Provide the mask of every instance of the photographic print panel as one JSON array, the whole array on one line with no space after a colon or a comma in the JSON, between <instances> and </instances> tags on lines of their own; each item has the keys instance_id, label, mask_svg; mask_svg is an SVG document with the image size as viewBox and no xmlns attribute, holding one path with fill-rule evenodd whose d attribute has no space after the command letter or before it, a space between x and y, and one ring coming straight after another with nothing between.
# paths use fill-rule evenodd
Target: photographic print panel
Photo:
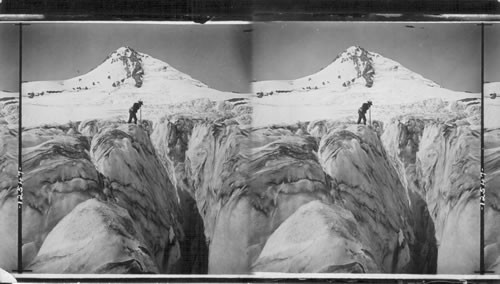
<instances>
[{"instance_id":1,"label":"photographic print panel","mask_svg":"<svg viewBox=\"0 0 500 284\"><path fill-rule=\"evenodd\" d=\"M284 160L293 159L301 168L289 167L273 174L279 187L271 183L266 184L268 190L278 188L280 192L294 192L294 213L271 234L254 265L255 270L281 272L441 273L473 273L479 268L479 186L478 179L480 168L480 27L474 24L386 23L335 23L277 22L255 24L253 42L253 123L263 137L273 136L266 141L267 152L279 145L288 151L278 150ZM307 259L322 259L318 263Z\"/></svg>"},{"instance_id":2,"label":"photographic print panel","mask_svg":"<svg viewBox=\"0 0 500 284\"><path fill-rule=\"evenodd\" d=\"M229 193L243 187L242 172L237 168L245 159L239 155L245 128L251 123L251 107L249 103L249 35L247 25L186 25L114 23L110 24L50 24L31 24L25 31L25 82L23 86L23 163L26 173L25 177L26 199L29 205L25 210L26 239L34 244L35 253L26 268L39 273L121 273L202 274L212 272L209 259L218 258L217 249L220 208L227 200Z\"/></svg>"}]
</instances>

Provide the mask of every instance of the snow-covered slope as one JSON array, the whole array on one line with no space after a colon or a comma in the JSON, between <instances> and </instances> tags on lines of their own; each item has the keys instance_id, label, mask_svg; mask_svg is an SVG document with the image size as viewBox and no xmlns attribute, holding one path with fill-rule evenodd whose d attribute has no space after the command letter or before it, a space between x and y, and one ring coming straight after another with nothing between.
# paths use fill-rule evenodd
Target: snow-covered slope
<instances>
[{"instance_id":1,"label":"snow-covered slope","mask_svg":"<svg viewBox=\"0 0 500 284\"><path fill-rule=\"evenodd\" d=\"M480 98L478 93L458 92L446 89L416 73L411 71L395 61L366 50L361 47L354 46L349 48L338 56L332 63L315 74L294 80L282 81L263 81L253 83L253 93L257 96L254 100L254 124L259 125L303 121L309 121L317 119L338 119L345 118L349 120L357 119L357 109L369 99L373 101L372 118L385 121L389 119L395 113L400 113L401 106L413 104L417 108L421 108L421 102L426 101L424 108L440 108L443 101L454 101L467 98Z\"/></svg>"},{"instance_id":2,"label":"snow-covered slope","mask_svg":"<svg viewBox=\"0 0 500 284\"><path fill-rule=\"evenodd\" d=\"M107 56L103 63L84 75L61 81L42 81L28 82L23 85L23 95L28 98L22 103L25 110L23 118L23 125L30 126L48 123L64 123L70 121L79 121L91 118L105 118L115 116L126 119L129 109L133 103L140 99L144 100L143 117L154 121L165 114L160 110L166 105L201 98L207 98L218 101L238 97L245 97L249 95L217 91L183 73L166 63L150 56L136 51L129 47L122 47Z\"/></svg>"}]
</instances>

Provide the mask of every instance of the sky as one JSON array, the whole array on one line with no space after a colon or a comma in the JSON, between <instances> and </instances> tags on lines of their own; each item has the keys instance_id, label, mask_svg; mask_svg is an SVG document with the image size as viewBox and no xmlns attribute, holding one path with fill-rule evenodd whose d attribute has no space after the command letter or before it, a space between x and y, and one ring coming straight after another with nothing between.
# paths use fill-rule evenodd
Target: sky
<instances>
[{"instance_id":1,"label":"sky","mask_svg":"<svg viewBox=\"0 0 500 284\"><path fill-rule=\"evenodd\" d=\"M103 62L106 56L122 46L129 46L139 52L145 53L153 57L166 62L175 68L205 83L213 88L224 91L249 92L248 80L251 76L249 67L251 34L247 33L248 25L184 25L138 24L115 23L111 24L85 23L52 23L48 24L38 23L24 28L23 35L23 81L54 80L67 79L84 74ZM8 61L12 54L3 56L0 66L2 73L7 68L3 63ZM18 88L8 81L2 80L0 87L7 88ZM0 44L3 48L4 40Z\"/></svg>"},{"instance_id":2,"label":"sky","mask_svg":"<svg viewBox=\"0 0 500 284\"><path fill-rule=\"evenodd\" d=\"M254 26L253 39L253 80L259 81L264 80L295 79L315 73L332 62L335 57L349 47L354 45L358 45L370 51L375 52L398 62L407 68L451 90L480 92L480 27L475 24L417 23L347 23L321 22L311 23L293 22L283 23L276 22L272 23L260 23ZM405 27L408 25L414 26L414 28Z\"/></svg>"},{"instance_id":3,"label":"sky","mask_svg":"<svg viewBox=\"0 0 500 284\"><path fill-rule=\"evenodd\" d=\"M485 53L485 63L484 78L486 82L500 82L500 24L494 24L490 26L485 26L484 30L485 36L485 43L484 47Z\"/></svg>"},{"instance_id":4,"label":"sky","mask_svg":"<svg viewBox=\"0 0 500 284\"><path fill-rule=\"evenodd\" d=\"M23 77L24 81L66 79L84 74L102 62L108 54L122 46L126 45L163 61L218 90L243 92L248 91L248 80L262 80L293 79L313 74L329 64L340 53L350 46L358 45L399 62L404 66L451 90L480 92L480 28L474 23L444 23L358 23L320 22L312 23L290 22L284 23L272 22L249 25L172 25L115 23L111 24L70 23L32 24L24 28L23 41ZM9 23L0 23L0 90L17 90L18 39L17 28ZM500 44L500 27L487 27L485 34L485 79L500 81L500 71L495 67L500 65L500 56L495 56ZM408 29L407 24L416 27Z\"/></svg>"},{"instance_id":5,"label":"sky","mask_svg":"<svg viewBox=\"0 0 500 284\"><path fill-rule=\"evenodd\" d=\"M19 28L10 23L0 23L0 90L15 91L18 89L18 83L19 71L18 67L19 63Z\"/></svg>"}]
</instances>

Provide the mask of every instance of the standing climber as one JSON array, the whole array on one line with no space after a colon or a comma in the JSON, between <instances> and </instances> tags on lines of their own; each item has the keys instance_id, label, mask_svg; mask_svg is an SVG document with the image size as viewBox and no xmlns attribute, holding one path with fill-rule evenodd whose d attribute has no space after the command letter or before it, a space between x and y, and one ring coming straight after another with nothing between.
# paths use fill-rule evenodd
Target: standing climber
<instances>
[{"instance_id":1,"label":"standing climber","mask_svg":"<svg viewBox=\"0 0 500 284\"><path fill-rule=\"evenodd\" d=\"M139 109L140 109L143 104L143 103L140 99L138 102L134 103L132 107L129 110L129 116L128 123L131 123L133 118L134 121L134 124L137 124L137 118L136 114Z\"/></svg>"},{"instance_id":2,"label":"standing climber","mask_svg":"<svg viewBox=\"0 0 500 284\"><path fill-rule=\"evenodd\" d=\"M361 120L363 120L363 124L367 125L366 124L366 117L365 115L366 113L372 105L372 101L370 100L367 102L362 104L358 111L358 119L357 124L360 124Z\"/></svg>"}]
</instances>

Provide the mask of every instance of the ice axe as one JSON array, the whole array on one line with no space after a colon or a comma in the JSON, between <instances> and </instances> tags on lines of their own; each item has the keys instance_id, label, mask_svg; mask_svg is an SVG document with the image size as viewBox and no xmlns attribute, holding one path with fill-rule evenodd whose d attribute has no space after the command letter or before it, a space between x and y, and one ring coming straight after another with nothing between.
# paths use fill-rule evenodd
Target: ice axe
<instances>
[{"instance_id":1,"label":"ice axe","mask_svg":"<svg viewBox=\"0 0 500 284\"><path fill-rule=\"evenodd\" d=\"M369 113L369 125L372 126L371 115L371 108L370 106Z\"/></svg>"}]
</instances>

